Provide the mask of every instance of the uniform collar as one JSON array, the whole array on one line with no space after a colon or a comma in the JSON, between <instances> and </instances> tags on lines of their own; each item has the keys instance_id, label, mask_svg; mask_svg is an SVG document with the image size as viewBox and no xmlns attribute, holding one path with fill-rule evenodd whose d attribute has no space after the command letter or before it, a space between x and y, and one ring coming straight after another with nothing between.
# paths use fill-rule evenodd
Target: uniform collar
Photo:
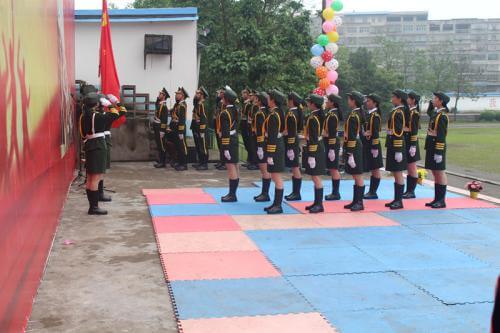
<instances>
[{"instance_id":1,"label":"uniform collar","mask_svg":"<svg viewBox=\"0 0 500 333\"><path fill-rule=\"evenodd\" d=\"M231 104L230 105L226 105L226 108L232 107L235 105Z\"/></svg>"},{"instance_id":2,"label":"uniform collar","mask_svg":"<svg viewBox=\"0 0 500 333\"><path fill-rule=\"evenodd\" d=\"M410 108L410 111L416 110L417 108L418 107L414 106Z\"/></svg>"},{"instance_id":3,"label":"uniform collar","mask_svg":"<svg viewBox=\"0 0 500 333\"><path fill-rule=\"evenodd\" d=\"M371 114L374 112L376 112L378 108L374 108L370 110L369 109L368 113Z\"/></svg>"},{"instance_id":4,"label":"uniform collar","mask_svg":"<svg viewBox=\"0 0 500 333\"><path fill-rule=\"evenodd\" d=\"M356 108L351 111L359 111L362 109L360 108Z\"/></svg>"},{"instance_id":5,"label":"uniform collar","mask_svg":"<svg viewBox=\"0 0 500 333\"><path fill-rule=\"evenodd\" d=\"M167 101L165 100L163 100L158 103L162 104L166 104Z\"/></svg>"},{"instance_id":6,"label":"uniform collar","mask_svg":"<svg viewBox=\"0 0 500 333\"><path fill-rule=\"evenodd\" d=\"M180 100L182 101L177 102L177 104L180 104L186 101L184 100Z\"/></svg>"},{"instance_id":7,"label":"uniform collar","mask_svg":"<svg viewBox=\"0 0 500 333\"><path fill-rule=\"evenodd\" d=\"M315 109L317 110L313 110L312 113L318 112L320 109Z\"/></svg>"},{"instance_id":8,"label":"uniform collar","mask_svg":"<svg viewBox=\"0 0 500 333\"><path fill-rule=\"evenodd\" d=\"M395 107L394 106L393 111L397 110L401 108L405 108L404 107L403 105L400 105Z\"/></svg>"},{"instance_id":9,"label":"uniform collar","mask_svg":"<svg viewBox=\"0 0 500 333\"><path fill-rule=\"evenodd\" d=\"M331 112L333 112L338 110L338 108L332 108L328 111Z\"/></svg>"},{"instance_id":10,"label":"uniform collar","mask_svg":"<svg viewBox=\"0 0 500 333\"><path fill-rule=\"evenodd\" d=\"M295 107L291 107L293 108L289 108L289 111L297 110L299 108Z\"/></svg>"},{"instance_id":11,"label":"uniform collar","mask_svg":"<svg viewBox=\"0 0 500 333\"><path fill-rule=\"evenodd\" d=\"M442 111L445 111L447 109L445 108L438 108L440 109L436 108L435 107L435 112L438 113Z\"/></svg>"},{"instance_id":12,"label":"uniform collar","mask_svg":"<svg viewBox=\"0 0 500 333\"><path fill-rule=\"evenodd\" d=\"M265 106L261 106L260 109L263 110L267 108Z\"/></svg>"}]
</instances>

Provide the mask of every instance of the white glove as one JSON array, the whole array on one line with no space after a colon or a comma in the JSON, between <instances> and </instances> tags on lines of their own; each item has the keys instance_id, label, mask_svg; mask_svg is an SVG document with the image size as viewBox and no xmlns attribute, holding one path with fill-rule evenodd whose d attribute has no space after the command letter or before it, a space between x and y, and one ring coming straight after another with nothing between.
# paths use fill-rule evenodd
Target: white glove
<instances>
[{"instance_id":1,"label":"white glove","mask_svg":"<svg viewBox=\"0 0 500 333\"><path fill-rule=\"evenodd\" d=\"M443 156L441 155L435 154L434 157L434 161L438 164L442 163L443 159Z\"/></svg>"},{"instance_id":2,"label":"white glove","mask_svg":"<svg viewBox=\"0 0 500 333\"><path fill-rule=\"evenodd\" d=\"M106 98L102 97L101 99L100 97L100 101L99 99L101 105L105 107L108 107L112 105L112 103L108 100Z\"/></svg>"},{"instance_id":3,"label":"white glove","mask_svg":"<svg viewBox=\"0 0 500 333\"><path fill-rule=\"evenodd\" d=\"M272 157L268 157L267 160L267 164L271 165L272 166L274 165L274 161Z\"/></svg>"},{"instance_id":4,"label":"white glove","mask_svg":"<svg viewBox=\"0 0 500 333\"><path fill-rule=\"evenodd\" d=\"M291 162L292 161L293 161L295 157L295 154L293 149L291 149L287 151L287 156Z\"/></svg>"},{"instance_id":5,"label":"white glove","mask_svg":"<svg viewBox=\"0 0 500 333\"><path fill-rule=\"evenodd\" d=\"M373 157L373 158L377 158L379 155L379 150L377 149L373 149L372 148L371 153Z\"/></svg>"},{"instance_id":6,"label":"white glove","mask_svg":"<svg viewBox=\"0 0 500 333\"><path fill-rule=\"evenodd\" d=\"M403 158L403 156L402 152L396 152L395 155L395 161L398 163L402 162Z\"/></svg>"},{"instance_id":7,"label":"white glove","mask_svg":"<svg viewBox=\"0 0 500 333\"><path fill-rule=\"evenodd\" d=\"M227 160L231 160L231 156L229 150L225 150L224 153L224 155Z\"/></svg>"},{"instance_id":8,"label":"white glove","mask_svg":"<svg viewBox=\"0 0 500 333\"><path fill-rule=\"evenodd\" d=\"M203 139L205 138L205 134L204 133L200 133L200 138L204 138Z\"/></svg>"},{"instance_id":9,"label":"white glove","mask_svg":"<svg viewBox=\"0 0 500 333\"><path fill-rule=\"evenodd\" d=\"M160 132L160 138L163 139L165 135L165 132Z\"/></svg>"},{"instance_id":10,"label":"white glove","mask_svg":"<svg viewBox=\"0 0 500 333\"><path fill-rule=\"evenodd\" d=\"M179 134L178 136L180 140L183 140L184 139L184 135L183 134Z\"/></svg>"},{"instance_id":11,"label":"white glove","mask_svg":"<svg viewBox=\"0 0 500 333\"><path fill-rule=\"evenodd\" d=\"M316 159L313 157L309 157L308 159L308 163L311 169L314 169L316 166Z\"/></svg>"},{"instance_id":12,"label":"white glove","mask_svg":"<svg viewBox=\"0 0 500 333\"><path fill-rule=\"evenodd\" d=\"M416 154L416 146L411 146L409 150L409 153L411 157L414 157Z\"/></svg>"},{"instance_id":13,"label":"white glove","mask_svg":"<svg viewBox=\"0 0 500 333\"><path fill-rule=\"evenodd\" d=\"M349 154L348 160L348 164L351 168L355 169L353 168L356 168L356 165L354 157L352 154Z\"/></svg>"},{"instance_id":14,"label":"white glove","mask_svg":"<svg viewBox=\"0 0 500 333\"><path fill-rule=\"evenodd\" d=\"M257 155L260 161L261 160L264 158L264 152L262 147L259 147L257 150Z\"/></svg>"},{"instance_id":15,"label":"white glove","mask_svg":"<svg viewBox=\"0 0 500 333\"><path fill-rule=\"evenodd\" d=\"M333 162L334 161L336 157L335 150L331 149L330 149L328 153L328 157L331 162Z\"/></svg>"},{"instance_id":16,"label":"white glove","mask_svg":"<svg viewBox=\"0 0 500 333\"><path fill-rule=\"evenodd\" d=\"M114 104L118 103L119 101L117 97L111 94L108 94L107 96L110 102Z\"/></svg>"}]
</instances>

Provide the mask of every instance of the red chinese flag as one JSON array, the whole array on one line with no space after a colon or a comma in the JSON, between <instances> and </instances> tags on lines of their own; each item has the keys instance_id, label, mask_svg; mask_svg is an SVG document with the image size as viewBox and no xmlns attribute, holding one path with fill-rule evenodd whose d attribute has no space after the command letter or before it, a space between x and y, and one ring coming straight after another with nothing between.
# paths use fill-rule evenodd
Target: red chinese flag
<instances>
[{"instance_id":1,"label":"red chinese flag","mask_svg":"<svg viewBox=\"0 0 500 333\"><path fill-rule=\"evenodd\" d=\"M109 16L108 13L107 0L103 0L102 9L101 34L100 49L100 54L99 75L101 78L101 90L103 94L111 94L119 98L120 98L120 85L116 68L113 51L111 36ZM125 123L125 118L123 115L113 123L111 127L116 128Z\"/></svg>"}]
</instances>

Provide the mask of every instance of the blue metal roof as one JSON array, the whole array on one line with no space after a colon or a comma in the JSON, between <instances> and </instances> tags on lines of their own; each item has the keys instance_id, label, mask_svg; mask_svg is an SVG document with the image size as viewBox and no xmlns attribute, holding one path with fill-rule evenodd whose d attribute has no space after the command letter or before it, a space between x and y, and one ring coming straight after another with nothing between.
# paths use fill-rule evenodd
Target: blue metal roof
<instances>
[{"instance_id":1,"label":"blue metal roof","mask_svg":"<svg viewBox=\"0 0 500 333\"><path fill-rule=\"evenodd\" d=\"M109 9L110 22L151 22L174 21L193 21L198 20L198 9L195 7L185 7L181 8L162 8L140 9ZM102 10L98 9L99 10L75 10L75 20L78 22L101 22Z\"/></svg>"}]
</instances>

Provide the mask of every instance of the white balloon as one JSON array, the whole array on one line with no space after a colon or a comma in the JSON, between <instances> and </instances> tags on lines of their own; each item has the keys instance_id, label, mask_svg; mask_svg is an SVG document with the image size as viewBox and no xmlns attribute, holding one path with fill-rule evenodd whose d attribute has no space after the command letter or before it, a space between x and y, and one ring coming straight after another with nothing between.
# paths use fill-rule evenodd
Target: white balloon
<instances>
[{"instance_id":1,"label":"white balloon","mask_svg":"<svg viewBox=\"0 0 500 333\"><path fill-rule=\"evenodd\" d=\"M339 47L336 43L330 43L326 45L325 49L333 53L334 54L338 53Z\"/></svg>"},{"instance_id":2,"label":"white balloon","mask_svg":"<svg viewBox=\"0 0 500 333\"><path fill-rule=\"evenodd\" d=\"M317 68L323 65L324 61L321 56L316 56L312 58L311 57L310 64L313 68Z\"/></svg>"},{"instance_id":3,"label":"white balloon","mask_svg":"<svg viewBox=\"0 0 500 333\"><path fill-rule=\"evenodd\" d=\"M332 59L332 60L326 63L325 66L330 70L337 70L339 67L339 63L336 59Z\"/></svg>"},{"instance_id":4,"label":"white balloon","mask_svg":"<svg viewBox=\"0 0 500 333\"><path fill-rule=\"evenodd\" d=\"M338 27L337 28L341 26L342 26L342 18L338 16L335 16L333 20L334 24Z\"/></svg>"}]
</instances>

